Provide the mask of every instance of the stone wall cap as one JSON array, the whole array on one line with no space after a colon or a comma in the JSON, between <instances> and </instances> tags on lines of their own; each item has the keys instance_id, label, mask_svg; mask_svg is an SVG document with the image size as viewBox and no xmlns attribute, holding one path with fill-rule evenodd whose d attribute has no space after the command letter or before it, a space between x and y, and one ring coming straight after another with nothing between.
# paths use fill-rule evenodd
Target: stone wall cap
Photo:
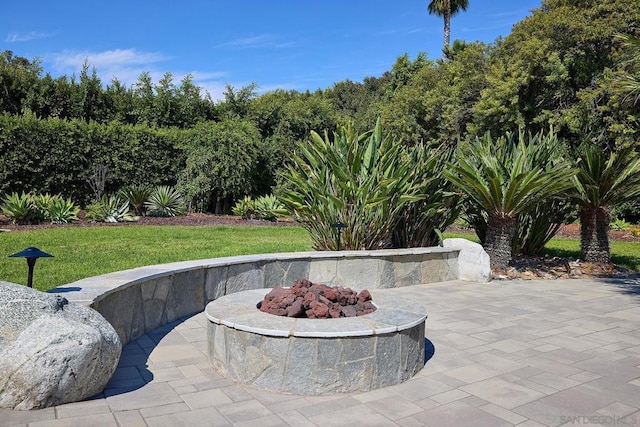
<instances>
[{"instance_id":1,"label":"stone wall cap","mask_svg":"<svg viewBox=\"0 0 640 427\"><path fill-rule=\"evenodd\" d=\"M291 318L264 313L257 309L257 305L271 289L261 289L257 290L243 291L218 298L207 305L205 311L207 317L212 323L221 324L234 329L263 335L281 337L302 337L311 338L350 337L380 335L402 331L413 327L425 321L427 317L427 311L425 307L412 301L404 299L393 294L392 289L382 290L371 290L372 300L378 308L375 312L365 315L351 318L321 319Z\"/></svg>"}]
</instances>

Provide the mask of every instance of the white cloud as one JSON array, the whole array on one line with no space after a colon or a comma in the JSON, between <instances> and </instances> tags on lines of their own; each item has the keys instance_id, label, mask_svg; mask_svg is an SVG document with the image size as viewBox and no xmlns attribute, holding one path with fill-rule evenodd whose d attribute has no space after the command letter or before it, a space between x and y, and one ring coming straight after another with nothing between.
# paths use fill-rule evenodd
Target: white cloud
<instances>
[{"instance_id":1,"label":"white cloud","mask_svg":"<svg viewBox=\"0 0 640 427\"><path fill-rule=\"evenodd\" d=\"M5 41L9 43L18 42L24 42L33 40L53 37L57 33L51 33L31 31L31 32L21 34L19 33L11 33L7 35Z\"/></svg>"},{"instance_id":2,"label":"white cloud","mask_svg":"<svg viewBox=\"0 0 640 427\"><path fill-rule=\"evenodd\" d=\"M166 67L161 67L160 63L167 62L172 58L161 53L153 52L144 52L134 49L116 49L101 52L81 51L65 51L45 56L45 61L51 63L54 71L60 75L78 75L86 61L91 69L95 68L97 73L103 84L108 84L115 78L125 85L130 87L136 83L140 75L145 72L149 73L153 82L157 83L167 71L172 73L174 84L179 85L181 80L188 74L192 75L194 84L201 87L203 97L208 92L214 100L222 99L226 83L221 80L229 74L223 71L197 71L171 70Z\"/></svg>"},{"instance_id":3,"label":"white cloud","mask_svg":"<svg viewBox=\"0 0 640 427\"><path fill-rule=\"evenodd\" d=\"M73 51L65 51L52 55L51 59L55 67L59 69L64 70L71 68L77 70L81 68L85 61L91 66L97 69L105 69L146 65L164 61L170 58L158 53L139 52L135 49L117 49L100 52L95 52L83 51L79 52Z\"/></svg>"}]
</instances>

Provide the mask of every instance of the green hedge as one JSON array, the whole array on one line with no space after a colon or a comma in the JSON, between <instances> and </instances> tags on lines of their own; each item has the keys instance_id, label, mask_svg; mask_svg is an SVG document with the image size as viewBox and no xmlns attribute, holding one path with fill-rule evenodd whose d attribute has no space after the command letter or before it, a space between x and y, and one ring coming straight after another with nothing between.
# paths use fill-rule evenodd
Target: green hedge
<instances>
[{"instance_id":1,"label":"green hedge","mask_svg":"<svg viewBox=\"0 0 640 427\"><path fill-rule=\"evenodd\" d=\"M93 168L101 164L107 166L109 170L105 191L114 191L124 185L143 183L154 185L164 184L175 185L178 172L184 168L185 156L180 146L181 130L154 129L143 126L134 126L115 123L104 125L77 120L39 119L33 115L16 116L0 114L0 193L26 192L60 194L84 205L92 198L93 192L87 180Z\"/></svg>"}]
</instances>

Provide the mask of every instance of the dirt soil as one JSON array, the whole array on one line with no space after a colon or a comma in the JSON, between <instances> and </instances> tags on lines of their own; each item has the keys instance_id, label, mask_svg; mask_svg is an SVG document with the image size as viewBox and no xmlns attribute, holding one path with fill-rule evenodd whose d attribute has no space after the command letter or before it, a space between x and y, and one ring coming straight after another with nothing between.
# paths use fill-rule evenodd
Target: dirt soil
<instances>
[{"instance_id":1,"label":"dirt soil","mask_svg":"<svg viewBox=\"0 0 640 427\"><path fill-rule=\"evenodd\" d=\"M194 213L183 216L173 217L141 217L138 221L132 222L112 223L96 222L85 219L83 212L78 215L81 219L70 224L49 224L27 225L13 225L7 217L0 215L0 229L7 230L29 230L49 228L70 227L118 226L141 225L155 225L160 226L164 225L185 226L216 226L220 225L247 226L286 226L297 225L292 221L282 221L274 222L254 220L244 220L238 216L224 215L218 215L199 213Z\"/></svg>"},{"instance_id":2,"label":"dirt soil","mask_svg":"<svg viewBox=\"0 0 640 427\"><path fill-rule=\"evenodd\" d=\"M612 264L602 265L587 263L571 258L547 257L519 257L514 259L511 266L506 269L493 271L495 280L523 279L528 280L606 277L640 277L640 274ZM297 224L291 220L274 222L254 220L244 220L236 216L195 213L177 217L142 217L138 222L122 223L98 223L84 219L81 211L79 222L61 225L53 224L25 225L14 225L4 216L0 215L0 231L25 230L65 227L91 227L100 226L104 227L138 225L156 225L207 226L227 225L240 226L292 226ZM640 242L640 236L635 236L628 231L610 230L609 235L611 240L630 242ZM579 225L575 224L569 224L563 226L558 233L557 237L580 238ZM451 230L460 233L468 233L472 235L473 231L456 228Z\"/></svg>"}]
</instances>

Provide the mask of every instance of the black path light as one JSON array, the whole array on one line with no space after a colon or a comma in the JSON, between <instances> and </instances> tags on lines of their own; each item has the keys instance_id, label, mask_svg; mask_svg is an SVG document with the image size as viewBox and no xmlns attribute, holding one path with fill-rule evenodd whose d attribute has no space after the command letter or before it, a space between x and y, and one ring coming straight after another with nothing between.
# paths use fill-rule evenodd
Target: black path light
<instances>
[{"instance_id":1,"label":"black path light","mask_svg":"<svg viewBox=\"0 0 640 427\"><path fill-rule=\"evenodd\" d=\"M53 257L53 255L46 253L35 247L29 247L22 251L8 256L11 257L21 257L26 258L27 263L28 267L28 282L27 286L32 288L33 280L33 272L35 264L37 259L43 257Z\"/></svg>"},{"instance_id":2,"label":"black path light","mask_svg":"<svg viewBox=\"0 0 640 427\"><path fill-rule=\"evenodd\" d=\"M338 242L337 249L339 252L341 249L341 238L342 228L343 230L346 226L345 224L339 221L331 225L338 230L338 239L337 244Z\"/></svg>"}]
</instances>

